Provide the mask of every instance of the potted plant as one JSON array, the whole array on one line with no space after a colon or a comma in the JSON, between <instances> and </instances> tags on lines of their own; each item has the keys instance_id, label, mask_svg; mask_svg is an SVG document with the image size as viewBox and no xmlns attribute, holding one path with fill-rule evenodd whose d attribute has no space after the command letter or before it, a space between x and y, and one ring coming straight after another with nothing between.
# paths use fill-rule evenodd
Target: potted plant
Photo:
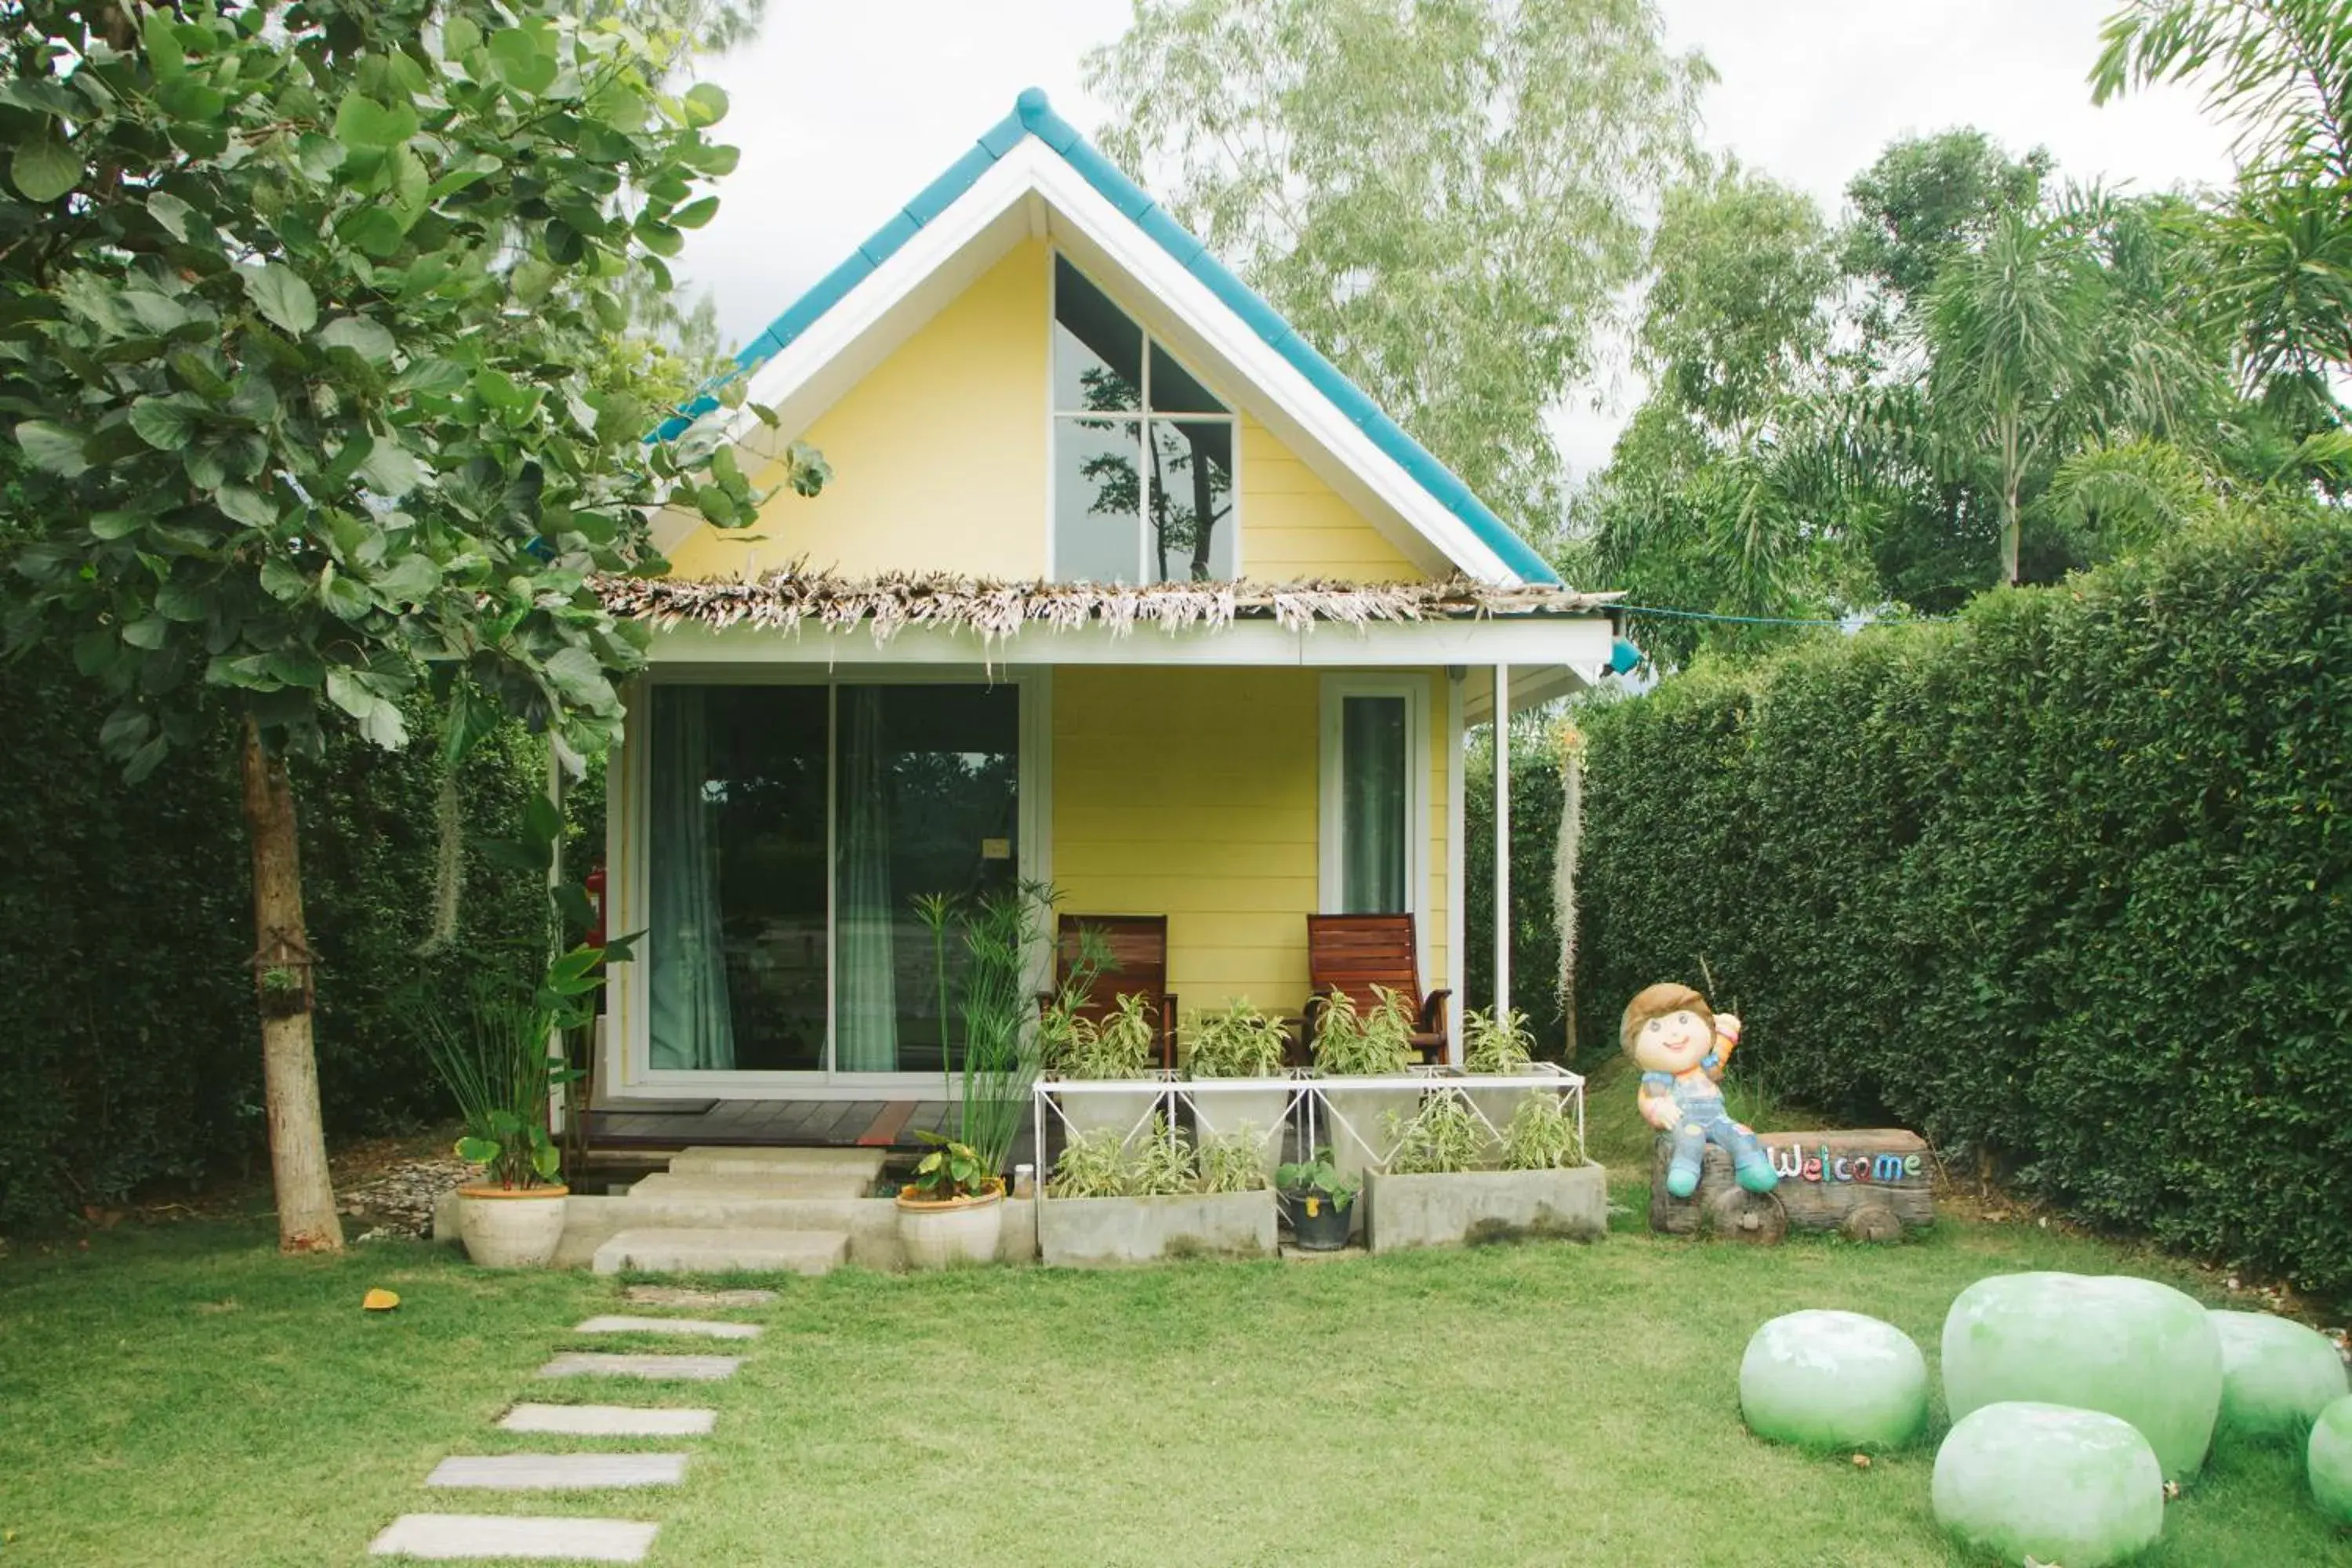
<instances>
[{"instance_id":1,"label":"potted plant","mask_svg":"<svg viewBox=\"0 0 2352 1568\"><path fill-rule=\"evenodd\" d=\"M1312 1160L1283 1163L1276 1175L1277 1194L1284 1218L1299 1247L1307 1251L1341 1250L1348 1243L1353 1221L1353 1205L1360 1185L1356 1178L1339 1171L1330 1159L1331 1150L1327 1146L1317 1150Z\"/></svg>"},{"instance_id":2,"label":"potted plant","mask_svg":"<svg viewBox=\"0 0 2352 1568\"><path fill-rule=\"evenodd\" d=\"M1159 1022L1150 998L1134 991L1118 996L1112 1009L1098 1021L1082 1016L1070 996L1057 997L1047 1010L1052 1016L1041 1026L1054 1049L1045 1065L1062 1079L1087 1082L1150 1079L1159 1035ZM1117 1131L1125 1141L1136 1139L1165 1094L1156 1083L1129 1090L1090 1090L1056 1095L1056 1101L1073 1136L1103 1128Z\"/></svg>"},{"instance_id":3,"label":"potted plant","mask_svg":"<svg viewBox=\"0 0 2352 1568\"><path fill-rule=\"evenodd\" d=\"M1244 998L1234 1000L1223 1012L1195 1016L1186 1031L1186 1070L1197 1080L1281 1079L1289 1046L1287 1031L1280 1020L1269 1018ZM1266 1089L1202 1093L1192 1097L1195 1123L1203 1141L1237 1135L1245 1127L1256 1133L1262 1169L1271 1178L1283 1155L1283 1127L1291 1096L1288 1087L1271 1082Z\"/></svg>"},{"instance_id":4,"label":"potted plant","mask_svg":"<svg viewBox=\"0 0 2352 1568\"><path fill-rule=\"evenodd\" d=\"M988 893L971 904L951 895L923 895L915 900L916 913L931 932L947 1090L958 1109L958 1130L952 1137L929 1136L933 1145L897 1195L898 1233L908 1267L923 1270L992 1260L998 1256L1005 1194L1003 1173L1037 1068L1037 1029L1028 986L1029 963L1040 940L1041 917L1054 896L1039 884ZM950 976L950 927L956 931L963 959L960 973Z\"/></svg>"},{"instance_id":5,"label":"potted plant","mask_svg":"<svg viewBox=\"0 0 2352 1568\"><path fill-rule=\"evenodd\" d=\"M1586 1160L1577 1124L1559 1094L1538 1089L1522 1097L1500 1140L1501 1168L1480 1168L1496 1142L1459 1089L1450 1087L1430 1096L1412 1118L1393 1128L1397 1149L1389 1169L1368 1177L1368 1240L1371 1250L1543 1237L1596 1238L1606 1231L1606 1173Z\"/></svg>"},{"instance_id":6,"label":"potted plant","mask_svg":"<svg viewBox=\"0 0 2352 1568\"><path fill-rule=\"evenodd\" d=\"M1321 998L1316 1010L1312 1045L1315 1066L1324 1077L1339 1079L1391 1077L1406 1074L1413 1061L1412 1010L1402 994L1390 987L1374 986L1375 1003L1368 1012L1360 1012L1349 996L1336 991ZM1382 1111L1396 1102L1393 1095L1372 1090L1333 1088L1317 1091L1336 1124L1321 1130L1321 1141L1328 1141L1336 1167L1350 1175L1386 1163L1390 1153L1382 1131Z\"/></svg>"},{"instance_id":7,"label":"potted plant","mask_svg":"<svg viewBox=\"0 0 2352 1568\"><path fill-rule=\"evenodd\" d=\"M1506 1006L1500 1012L1466 1010L1463 1016L1465 1047L1463 1067L1472 1076L1520 1076L1531 1071L1535 1041L1524 1012ZM1499 1136L1513 1115L1523 1090L1472 1089L1466 1093L1495 1135Z\"/></svg>"},{"instance_id":8,"label":"potted plant","mask_svg":"<svg viewBox=\"0 0 2352 1568\"><path fill-rule=\"evenodd\" d=\"M1207 1140L1196 1150L1165 1117L1154 1114L1143 1134L1130 1140L1108 1126L1072 1137L1057 1161L1037 1212L1040 1252L1050 1266L1093 1267L1150 1261L1165 1257L1264 1257L1276 1251L1275 1207L1253 1142L1233 1139Z\"/></svg>"},{"instance_id":9,"label":"potted plant","mask_svg":"<svg viewBox=\"0 0 2352 1568\"><path fill-rule=\"evenodd\" d=\"M562 1237L569 1188L559 1180L562 1159L547 1126L551 1093L577 1074L563 1063L557 1044L562 1031L588 1022L608 953L619 951L617 944L577 947L551 963L527 998L503 991L489 981L478 981L464 1017L455 1021L438 1007L420 1006L417 1014L430 1060L458 1104L464 1130L454 1149L458 1157L481 1168L480 1178L458 1189L460 1234L468 1255L478 1265L495 1268L541 1268L551 1260Z\"/></svg>"},{"instance_id":10,"label":"potted plant","mask_svg":"<svg viewBox=\"0 0 2352 1568\"><path fill-rule=\"evenodd\" d=\"M958 1264L987 1263L996 1259L1001 1236L1004 1186L1002 1177L992 1173L991 1163L967 1143L933 1133L921 1134L933 1146L918 1163L913 1177L897 1194L899 1241L910 1268L937 1269Z\"/></svg>"}]
</instances>

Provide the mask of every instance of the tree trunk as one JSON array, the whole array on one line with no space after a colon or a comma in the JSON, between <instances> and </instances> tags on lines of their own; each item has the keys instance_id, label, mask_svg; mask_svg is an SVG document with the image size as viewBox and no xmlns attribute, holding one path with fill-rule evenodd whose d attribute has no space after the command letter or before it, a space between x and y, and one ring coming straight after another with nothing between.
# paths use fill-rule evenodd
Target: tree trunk
<instances>
[{"instance_id":1,"label":"tree trunk","mask_svg":"<svg viewBox=\"0 0 2352 1568\"><path fill-rule=\"evenodd\" d=\"M2003 580L2011 586L2021 584L2021 526L2016 490L2013 485L2005 491L2003 499L2001 543Z\"/></svg>"},{"instance_id":2,"label":"tree trunk","mask_svg":"<svg viewBox=\"0 0 2352 1568\"><path fill-rule=\"evenodd\" d=\"M328 1169L311 1026L311 983L300 888L295 805L284 760L265 751L256 721L246 719L242 752L243 805L252 855L257 944L255 977L261 1017L265 1100L282 1251L341 1251L343 1240Z\"/></svg>"}]
</instances>

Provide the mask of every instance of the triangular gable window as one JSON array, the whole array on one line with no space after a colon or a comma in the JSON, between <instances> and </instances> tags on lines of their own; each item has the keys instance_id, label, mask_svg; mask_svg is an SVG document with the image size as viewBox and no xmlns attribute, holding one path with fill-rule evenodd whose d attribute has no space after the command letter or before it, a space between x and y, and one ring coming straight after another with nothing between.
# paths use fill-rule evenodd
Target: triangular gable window
<instances>
[{"instance_id":1,"label":"triangular gable window","mask_svg":"<svg viewBox=\"0 0 2352 1568\"><path fill-rule=\"evenodd\" d=\"M1236 574L1234 419L1232 412L1066 258L1055 257L1052 385L1054 421L1054 574L1057 580L1120 583L1232 579Z\"/></svg>"}]
</instances>

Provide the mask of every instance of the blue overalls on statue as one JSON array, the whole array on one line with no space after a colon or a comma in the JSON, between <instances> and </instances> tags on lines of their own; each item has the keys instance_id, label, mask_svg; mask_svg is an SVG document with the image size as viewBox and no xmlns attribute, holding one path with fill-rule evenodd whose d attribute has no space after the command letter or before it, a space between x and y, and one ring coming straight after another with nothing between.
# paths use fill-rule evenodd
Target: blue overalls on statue
<instances>
[{"instance_id":1,"label":"blue overalls on statue","mask_svg":"<svg viewBox=\"0 0 2352 1568\"><path fill-rule=\"evenodd\" d=\"M1667 1192L1677 1199L1690 1196L1699 1186L1706 1144L1712 1142L1729 1152L1739 1185L1754 1193L1770 1192L1779 1180L1752 1131L1729 1117L1720 1089L1709 1072L1720 1058L1712 1055L1699 1066L1679 1074L1651 1071L1642 1075L1644 1089L1666 1091L1682 1114L1671 1134L1675 1142L1666 1178Z\"/></svg>"}]
</instances>

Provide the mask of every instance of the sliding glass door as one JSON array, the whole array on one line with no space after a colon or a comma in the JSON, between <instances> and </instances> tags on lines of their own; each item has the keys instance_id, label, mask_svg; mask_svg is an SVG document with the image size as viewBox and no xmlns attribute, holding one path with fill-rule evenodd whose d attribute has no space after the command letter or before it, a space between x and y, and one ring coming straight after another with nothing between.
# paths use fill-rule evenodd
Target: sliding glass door
<instances>
[{"instance_id":1,"label":"sliding glass door","mask_svg":"<svg viewBox=\"0 0 2352 1568\"><path fill-rule=\"evenodd\" d=\"M940 1070L944 1058L932 945L914 910L917 897L940 893L971 900L1013 885L1019 868L1019 691L1013 685L841 683L832 685L660 686L653 691L648 776L649 1066L656 1070L788 1071L859 1074Z\"/></svg>"}]
</instances>

